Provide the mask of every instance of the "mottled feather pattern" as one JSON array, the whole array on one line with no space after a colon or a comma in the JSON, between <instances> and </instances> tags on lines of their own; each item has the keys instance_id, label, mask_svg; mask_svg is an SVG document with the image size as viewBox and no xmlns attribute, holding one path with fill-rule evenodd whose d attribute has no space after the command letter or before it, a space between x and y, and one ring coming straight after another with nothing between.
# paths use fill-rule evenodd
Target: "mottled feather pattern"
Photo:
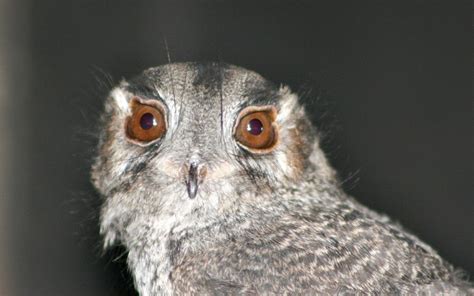
<instances>
[{"instance_id":1,"label":"mottled feather pattern","mask_svg":"<svg viewBox=\"0 0 474 296\"><path fill-rule=\"evenodd\" d=\"M336 173L330 166L320 146L317 128L312 126L296 95L289 88L271 83L254 72L222 63L178 63L152 68L116 87L108 97L102 119L103 127L99 145L99 152L92 170L92 180L103 197L101 228L105 247L121 243L128 251L127 261L139 295L316 295L472 295L473 291L470 283L461 279L458 272L431 248L388 218L364 207L342 190ZM238 114L246 106L274 106L278 113L276 120L279 130L279 142L273 151L259 156L244 150L235 143L233 128ZM159 141L147 146L139 146L127 141L123 123L130 114L129 101L134 96L160 101L166 108L167 132ZM206 165L206 175L195 198L189 199L185 184L185 169L190 162Z\"/></svg>"}]
</instances>

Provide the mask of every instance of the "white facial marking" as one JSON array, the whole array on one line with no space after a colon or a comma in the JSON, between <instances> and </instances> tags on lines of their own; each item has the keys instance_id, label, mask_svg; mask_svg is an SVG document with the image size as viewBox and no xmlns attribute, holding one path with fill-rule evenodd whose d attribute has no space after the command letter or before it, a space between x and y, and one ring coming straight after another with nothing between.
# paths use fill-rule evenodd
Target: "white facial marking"
<instances>
[{"instance_id":1,"label":"white facial marking","mask_svg":"<svg viewBox=\"0 0 474 296\"><path fill-rule=\"evenodd\" d=\"M123 113L127 113L129 110L129 104L127 98L127 94L120 88L115 88L111 93L111 95L114 99L116 103L116 104Z\"/></svg>"}]
</instances>

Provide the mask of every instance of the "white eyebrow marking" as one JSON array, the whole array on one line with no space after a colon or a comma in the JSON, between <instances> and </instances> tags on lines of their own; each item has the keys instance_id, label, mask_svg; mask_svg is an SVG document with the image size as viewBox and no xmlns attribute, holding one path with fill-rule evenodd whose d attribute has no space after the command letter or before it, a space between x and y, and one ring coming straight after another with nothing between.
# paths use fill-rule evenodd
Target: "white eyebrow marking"
<instances>
[{"instance_id":1,"label":"white eyebrow marking","mask_svg":"<svg viewBox=\"0 0 474 296\"><path fill-rule=\"evenodd\" d=\"M281 104L281 109L280 107L279 113L277 117L277 121L281 123L282 122L286 121L295 111L295 107L297 106L297 102L298 98L295 94L290 91L289 87L283 85L280 89L281 94L282 92L283 98Z\"/></svg>"},{"instance_id":2,"label":"white eyebrow marking","mask_svg":"<svg viewBox=\"0 0 474 296\"><path fill-rule=\"evenodd\" d=\"M111 95L114 99L116 103L120 110L124 112L128 112L129 108L129 105L127 100L127 96L125 92L121 89L119 88L115 88L111 93Z\"/></svg>"}]
</instances>

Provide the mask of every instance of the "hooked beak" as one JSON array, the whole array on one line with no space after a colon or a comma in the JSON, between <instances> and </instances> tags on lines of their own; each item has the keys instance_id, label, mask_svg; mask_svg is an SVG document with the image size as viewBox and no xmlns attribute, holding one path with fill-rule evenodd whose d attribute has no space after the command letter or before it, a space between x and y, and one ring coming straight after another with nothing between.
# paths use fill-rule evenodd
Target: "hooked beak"
<instances>
[{"instance_id":1,"label":"hooked beak","mask_svg":"<svg viewBox=\"0 0 474 296\"><path fill-rule=\"evenodd\" d=\"M204 178L206 172L204 167L200 167L199 165L195 163L191 163L188 173L186 177L186 181L185 181L189 198L193 199L196 197L198 190L199 185L201 184Z\"/></svg>"}]
</instances>

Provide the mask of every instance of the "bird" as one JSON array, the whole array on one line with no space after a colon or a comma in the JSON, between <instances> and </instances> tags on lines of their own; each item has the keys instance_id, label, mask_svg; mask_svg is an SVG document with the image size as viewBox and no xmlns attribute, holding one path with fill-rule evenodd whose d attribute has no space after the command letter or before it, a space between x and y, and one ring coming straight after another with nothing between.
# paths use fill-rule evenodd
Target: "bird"
<instances>
[{"instance_id":1,"label":"bird","mask_svg":"<svg viewBox=\"0 0 474 296\"><path fill-rule=\"evenodd\" d=\"M98 148L91 170L91 181L101 197L100 226L104 249L121 244L127 251L127 264L139 295L451 295L474 295L472 284L456 268L439 256L435 250L387 216L367 208L343 190L336 171L330 164L321 147L321 132L311 121L298 95L287 86L275 83L250 70L221 62L185 62L166 64L148 69L133 78L121 81L107 96L100 119Z\"/></svg>"}]
</instances>

